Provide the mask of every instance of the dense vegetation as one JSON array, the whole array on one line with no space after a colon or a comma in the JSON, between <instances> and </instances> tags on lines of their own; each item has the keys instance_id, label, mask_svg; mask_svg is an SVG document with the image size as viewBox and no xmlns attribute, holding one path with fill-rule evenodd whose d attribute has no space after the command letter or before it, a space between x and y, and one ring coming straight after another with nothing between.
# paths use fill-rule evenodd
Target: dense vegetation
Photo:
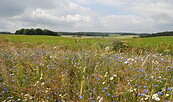
<instances>
[{"instance_id":1,"label":"dense vegetation","mask_svg":"<svg viewBox=\"0 0 173 102\"><path fill-rule=\"evenodd\" d=\"M11 32L0 32L0 34L11 34Z\"/></svg>"},{"instance_id":2,"label":"dense vegetation","mask_svg":"<svg viewBox=\"0 0 173 102\"><path fill-rule=\"evenodd\" d=\"M83 36L110 36L108 35L113 33L109 33L95 32L58 32L62 35L70 35Z\"/></svg>"},{"instance_id":3,"label":"dense vegetation","mask_svg":"<svg viewBox=\"0 0 173 102\"><path fill-rule=\"evenodd\" d=\"M15 34L19 34L30 35L46 35L57 36L61 36L56 32L54 32L50 30L45 29L43 30L38 28L36 29L26 29L22 28L22 29L16 31Z\"/></svg>"},{"instance_id":4,"label":"dense vegetation","mask_svg":"<svg viewBox=\"0 0 173 102\"><path fill-rule=\"evenodd\" d=\"M26 29L22 28L22 29L16 31L15 34L19 34L30 35L51 35L55 36L64 35L72 35L80 37L81 36L108 36L112 34L125 35L141 35L137 33L117 33L103 32L55 32L50 30L44 29L44 30L37 28L39 29Z\"/></svg>"},{"instance_id":5,"label":"dense vegetation","mask_svg":"<svg viewBox=\"0 0 173 102\"><path fill-rule=\"evenodd\" d=\"M31 101L36 102L40 101L44 102L48 101L53 102L63 102L67 101L71 102L114 102L148 102L152 101L155 102L159 101L164 102L172 102L173 88L173 59L171 53L173 50L173 37L142 38L130 39L123 41L108 39L81 39L47 36L5 35L0 35L0 64L1 68L0 73L0 101L9 102ZM152 39L153 43L147 42ZM165 43L162 47L160 43ZM164 49L161 52L160 49ZM169 42L166 40L169 39Z\"/></svg>"},{"instance_id":6,"label":"dense vegetation","mask_svg":"<svg viewBox=\"0 0 173 102\"><path fill-rule=\"evenodd\" d=\"M173 31L168 31L166 32L162 32L150 34L143 34L139 36L143 38L146 37L152 37L165 36L173 36Z\"/></svg>"}]
</instances>

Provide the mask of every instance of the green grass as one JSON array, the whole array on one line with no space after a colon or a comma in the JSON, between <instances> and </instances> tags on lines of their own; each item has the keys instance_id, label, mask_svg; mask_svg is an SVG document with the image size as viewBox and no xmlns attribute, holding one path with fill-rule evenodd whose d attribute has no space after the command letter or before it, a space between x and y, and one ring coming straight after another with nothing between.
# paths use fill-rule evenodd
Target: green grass
<instances>
[{"instance_id":1,"label":"green grass","mask_svg":"<svg viewBox=\"0 0 173 102\"><path fill-rule=\"evenodd\" d=\"M0 35L0 39L1 41L3 40L7 42L10 41L8 42L19 43L24 43L39 44L48 44L52 45L63 44L72 44L79 43L90 44L102 42L107 42L110 40L108 39L93 38L87 39L69 38L67 37L51 36L37 35L36 35Z\"/></svg>"},{"instance_id":2,"label":"green grass","mask_svg":"<svg viewBox=\"0 0 173 102\"><path fill-rule=\"evenodd\" d=\"M160 37L156 37L146 38L141 38L127 39L128 42L133 45L147 46L154 45L159 45L163 43L173 43L173 37L171 36L167 36L163 37L164 36Z\"/></svg>"},{"instance_id":3,"label":"green grass","mask_svg":"<svg viewBox=\"0 0 173 102\"><path fill-rule=\"evenodd\" d=\"M160 52L158 51L168 49L172 50L172 37L145 38L143 39L128 39L125 43L117 41L111 44L112 39L82 39L48 36L37 36L15 35L0 35L0 101L8 102L15 102L13 101L21 102L25 101L32 102L66 102L64 101L73 102L144 102L148 102L152 101L155 102L159 101L164 102L168 101L173 102L173 62L172 55L168 53L162 54L164 51ZM160 46L160 42L168 42L165 47ZM147 45L152 45L158 48L151 48ZM138 46L138 40L140 40L140 44L145 44ZM129 42L136 46L129 45ZM154 42L150 44L150 41Z\"/></svg>"}]
</instances>

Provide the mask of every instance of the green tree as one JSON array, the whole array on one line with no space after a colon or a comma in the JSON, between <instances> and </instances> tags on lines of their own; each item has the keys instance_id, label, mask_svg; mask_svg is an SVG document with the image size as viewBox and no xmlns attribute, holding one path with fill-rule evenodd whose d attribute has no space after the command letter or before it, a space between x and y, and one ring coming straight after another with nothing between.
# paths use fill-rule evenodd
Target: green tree
<instances>
[{"instance_id":1,"label":"green tree","mask_svg":"<svg viewBox=\"0 0 173 102\"><path fill-rule=\"evenodd\" d=\"M35 32L36 32L36 35L44 35L44 32L39 28L37 28Z\"/></svg>"}]
</instances>

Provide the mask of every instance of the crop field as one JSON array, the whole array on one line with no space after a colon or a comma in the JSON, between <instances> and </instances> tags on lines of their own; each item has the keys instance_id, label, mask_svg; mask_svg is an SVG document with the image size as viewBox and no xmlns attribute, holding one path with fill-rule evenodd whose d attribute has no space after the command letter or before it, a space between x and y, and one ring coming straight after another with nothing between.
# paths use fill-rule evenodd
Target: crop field
<instances>
[{"instance_id":1,"label":"crop field","mask_svg":"<svg viewBox=\"0 0 173 102\"><path fill-rule=\"evenodd\" d=\"M100 38L92 38L82 39L52 36L40 36L18 35L0 35L0 101L5 102L78 102L159 102L173 102L173 37L140 38L126 39L122 41L114 39Z\"/></svg>"}]
</instances>

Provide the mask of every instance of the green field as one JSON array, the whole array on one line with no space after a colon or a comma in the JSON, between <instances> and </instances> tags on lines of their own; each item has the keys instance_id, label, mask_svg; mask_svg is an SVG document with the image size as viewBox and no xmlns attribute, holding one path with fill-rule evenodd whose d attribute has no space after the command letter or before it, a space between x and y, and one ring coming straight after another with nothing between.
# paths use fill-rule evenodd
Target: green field
<instances>
[{"instance_id":1,"label":"green field","mask_svg":"<svg viewBox=\"0 0 173 102\"><path fill-rule=\"evenodd\" d=\"M158 102L156 101L165 102L173 102L173 56L173 37L138 38L130 39L116 39L115 37L111 38L85 38L67 37L51 36L17 35L0 35L0 101L5 102L71 102Z\"/></svg>"},{"instance_id":2,"label":"green field","mask_svg":"<svg viewBox=\"0 0 173 102\"><path fill-rule=\"evenodd\" d=\"M165 43L173 43L173 37L171 36L168 36L164 37L156 37L146 38L142 38L128 39L127 41L131 42L130 43L130 44L135 45L144 45L142 46L151 45L159 45Z\"/></svg>"}]
</instances>

